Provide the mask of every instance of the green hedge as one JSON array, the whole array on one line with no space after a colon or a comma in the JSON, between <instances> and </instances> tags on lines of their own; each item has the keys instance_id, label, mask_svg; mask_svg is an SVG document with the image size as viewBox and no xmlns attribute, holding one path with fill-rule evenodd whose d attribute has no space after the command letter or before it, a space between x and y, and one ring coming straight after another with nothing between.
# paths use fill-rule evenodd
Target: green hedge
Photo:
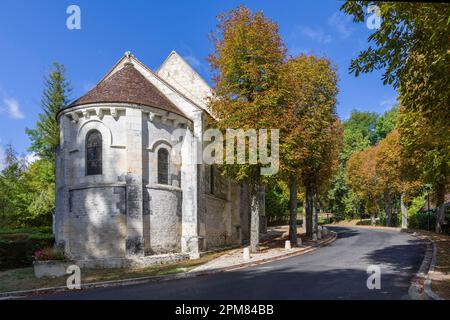
<instances>
[{"instance_id":1,"label":"green hedge","mask_svg":"<svg viewBox=\"0 0 450 320\"><path fill-rule=\"evenodd\" d=\"M30 234L20 233L4 233L0 235L0 270L32 266L33 256L34 252L45 247L53 246L54 242L53 235L44 233L34 233Z\"/></svg>"}]
</instances>

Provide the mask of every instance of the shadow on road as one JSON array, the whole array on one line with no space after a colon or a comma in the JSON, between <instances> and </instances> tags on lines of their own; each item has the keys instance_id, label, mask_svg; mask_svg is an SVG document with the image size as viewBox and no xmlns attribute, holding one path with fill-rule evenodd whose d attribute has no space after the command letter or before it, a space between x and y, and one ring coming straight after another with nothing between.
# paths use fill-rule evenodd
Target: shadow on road
<instances>
[{"instance_id":1,"label":"shadow on road","mask_svg":"<svg viewBox=\"0 0 450 320\"><path fill-rule=\"evenodd\" d=\"M327 226L328 229L333 231L337 233L338 235L338 239L348 238L359 235L361 233L357 230L344 227L329 227Z\"/></svg>"},{"instance_id":2,"label":"shadow on road","mask_svg":"<svg viewBox=\"0 0 450 320\"><path fill-rule=\"evenodd\" d=\"M407 244L389 246L373 251L365 257L370 261L375 264L385 264L398 271L406 270L410 270L414 269L411 265L416 266L420 265L423 257L421 253L422 250L425 251L425 244L421 240L415 239L411 239L407 241ZM416 250L417 254L412 256L411 250Z\"/></svg>"}]
</instances>

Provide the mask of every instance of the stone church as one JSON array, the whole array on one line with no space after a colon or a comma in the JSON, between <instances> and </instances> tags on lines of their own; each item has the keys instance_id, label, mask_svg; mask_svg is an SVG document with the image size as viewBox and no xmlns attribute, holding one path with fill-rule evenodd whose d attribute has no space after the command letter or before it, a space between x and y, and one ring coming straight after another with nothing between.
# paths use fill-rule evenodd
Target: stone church
<instances>
[{"instance_id":1,"label":"stone church","mask_svg":"<svg viewBox=\"0 0 450 320\"><path fill-rule=\"evenodd\" d=\"M208 115L207 99L211 94L211 88L177 52L171 53L155 73L131 54L127 52L110 70L94 88L59 112L57 118L60 128L61 143L57 152L56 175L56 207L54 221L56 245L64 249L69 257L79 262L93 262L97 266L111 267L120 266L131 259L146 259L159 263L174 257L199 257L200 252L224 246L240 244L249 237L249 205L247 189L220 175L216 167L200 163L203 133ZM193 138L181 137L174 138L174 132L181 127ZM181 161L175 161L174 145L179 142Z\"/></svg>"}]
</instances>

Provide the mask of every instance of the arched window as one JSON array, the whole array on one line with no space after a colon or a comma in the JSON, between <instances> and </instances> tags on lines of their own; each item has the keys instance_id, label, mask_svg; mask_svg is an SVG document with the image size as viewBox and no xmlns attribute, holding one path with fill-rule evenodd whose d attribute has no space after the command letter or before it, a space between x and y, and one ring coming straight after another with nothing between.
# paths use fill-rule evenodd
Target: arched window
<instances>
[{"instance_id":1,"label":"arched window","mask_svg":"<svg viewBox=\"0 0 450 320\"><path fill-rule=\"evenodd\" d=\"M158 156L158 169L157 167L158 175L158 184L165 184L165 185L169 184L169 154L167 149L163 148L162 148L158 150L157 158Z\"/></svg>"},{"instance_id":2,"label":"arched window","mask_svg":"<svg viewBox=\"0 0 450 320\"><path fill-rule=\"evenodd\" d=\"M97 175L102 174L102 137L100 132L96 130L92 130L87 133L86 139L86 175Z\"/></svg>"}]
</instances>

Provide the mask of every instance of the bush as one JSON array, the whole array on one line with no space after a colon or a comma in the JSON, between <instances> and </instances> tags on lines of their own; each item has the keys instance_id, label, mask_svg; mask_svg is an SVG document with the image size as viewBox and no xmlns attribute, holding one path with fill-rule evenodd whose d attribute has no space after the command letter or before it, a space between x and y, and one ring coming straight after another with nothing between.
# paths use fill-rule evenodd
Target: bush
<instances>
[{"instance_id":1,"label":"bush","mask_svg":"<svg viewBox=\"0 0 450 320\"><path fill-rule=\"evenodd\" d=\"M40 249L52 246L54 243L53 235L49 234L41 233L28 234L19 232L18 233L6 233L0 234L0 270L16 268L28 267L32 265L34 253ZM15 230L18 231L24 231L22 230Z\"/></svg>"},{"instance_id":2,"label":"bush","mask_svg":"<svg viewBox=\"0 0 450 320\"><path fill-rule=\"evenodd\" d=\"M283 191L283 187L278 184L271 184L266 187L265 205L265 209L267 221L267 225L273 225L284 224L289 221L289 196Z\"/></svg>"},{"instance_id":3,"label":"bush","mask_svg":"<svg viewBox=\"0 0 450 320\"><path fill-rule=\"evenodd\" d=\"M409 228L416 229L420 229L427 230L428 228L428 213L426 212L416 212L415 214L411 214L408 218L408 224ZM436 220L435 211L431 209L430 214L430 229L433 231L435 228Z\"/></svg>"},{"instance_id":4,"label":"bush","mask_svg":"<svg viewBox=\"0 0 450 320\"><path fill-rule=\"evenodd\" d=\"M59 249L57 249L53 247L46 247L48 248L41 249L35 252L34 255L34 259L37 261L41 261L56 260L63 261L67 260L65 255L63 251Z\"/></svg>"}]
</instances>

